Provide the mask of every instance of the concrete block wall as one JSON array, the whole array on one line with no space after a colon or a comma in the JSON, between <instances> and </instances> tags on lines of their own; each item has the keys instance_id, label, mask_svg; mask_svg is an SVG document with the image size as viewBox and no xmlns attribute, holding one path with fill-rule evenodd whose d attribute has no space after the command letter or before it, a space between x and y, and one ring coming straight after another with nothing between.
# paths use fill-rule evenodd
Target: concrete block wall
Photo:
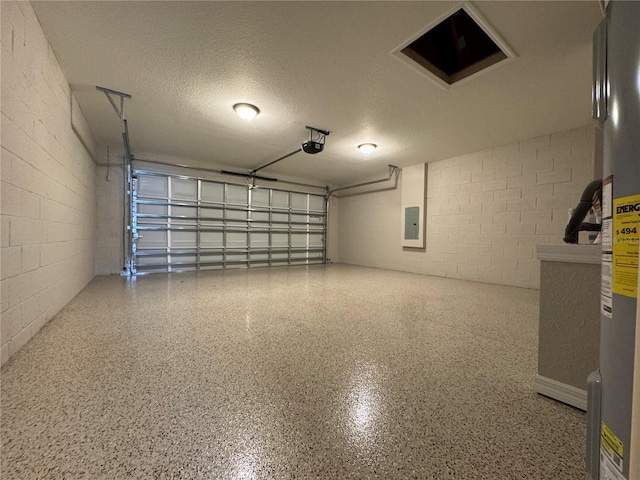
<instances>
[{"instance_id":1,"label":"concrete block wall","mask_svg":"<svg viewBox=\"0 0 640 480\"><path fill-rule=\"evenodd\" d=\"M439 162L429 163L429 180L427 192L427 250L429 258L426 265L430 272L474 280L529 287L539 287L539 262L535 257L535 244L561 243L568 216L568 209L576 205L585 186L593 179L595 134L595 127L583 127L573 130L539 137Z\"/></svg>"},{"instance_id":2,"label":"concrete block wall","mask_svg":"<svg viewBox=\"0 0 640 480\"><path fill-rule=\"evenodd\" d=\"M568 216L567 210L576 205L586 184L593 179L596 136L595 127L587 126L577 129L543 136L475 153L428 164L426 246L424 250L403 250L400 244L400 190L340 198L339 243L338 257L341 262L533 288L539 288L539 262L535 257L535 244L561 243Z\"/></svg>"},{"instance_id":3,"label":"concrete block wall","mask_svg":"<svg viewBox=\"0 0 640 480\"><path fill-rule=\"evenodd\" d=\"M70 87L29 2L1 2L1 37L1 216L0 289L1 295L0 348L2 365L95 276L95 162L71 127ZM74 122L84 122L84 118L74 118Z\"/></svg>"}]
</instances>

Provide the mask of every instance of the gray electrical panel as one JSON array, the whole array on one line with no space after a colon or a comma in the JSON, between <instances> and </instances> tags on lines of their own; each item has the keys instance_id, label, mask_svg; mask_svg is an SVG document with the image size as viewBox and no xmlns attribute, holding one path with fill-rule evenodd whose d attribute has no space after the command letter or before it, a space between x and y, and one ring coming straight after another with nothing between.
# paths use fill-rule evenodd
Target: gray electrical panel
<instances>
[{"instance_id":1,"label":"gray electrical panel","mask_svg":"<svg viewBox=\"0 0 640 480\"><path fill-rule=\"evenodd\" d=\"M404 240L419 240L419 228L420 207L405 207L405 225Z\"/></svg>"}]
</instances>

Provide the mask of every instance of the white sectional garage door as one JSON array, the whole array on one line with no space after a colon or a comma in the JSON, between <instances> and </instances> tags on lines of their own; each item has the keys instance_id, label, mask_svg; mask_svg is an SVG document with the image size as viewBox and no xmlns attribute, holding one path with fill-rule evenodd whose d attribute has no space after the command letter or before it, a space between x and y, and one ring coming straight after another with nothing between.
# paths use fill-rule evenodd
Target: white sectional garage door
<instances>
[{"instance_id":1,"label":"white sectional garage door","mask_svg":"<svg viewBox=\"0 0 640 480\"><path fill-rule=\"evenodd\" d=\"M132 273L163 272L222 268L323 263L325 258L326 211L324 197L320 195L180 176L138 171L134 171L132 199Z\"/></svg>"}]
</instances>

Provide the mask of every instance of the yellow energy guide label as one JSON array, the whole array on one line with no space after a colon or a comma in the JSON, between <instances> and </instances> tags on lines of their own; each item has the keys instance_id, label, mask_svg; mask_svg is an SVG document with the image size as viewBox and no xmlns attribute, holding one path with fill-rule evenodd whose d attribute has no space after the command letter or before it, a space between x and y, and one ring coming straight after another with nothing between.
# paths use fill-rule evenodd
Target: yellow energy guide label
<instances>
[{"instance_id":1,"label":"yellow energy guide label","mask_svg":"<svg viewBox=\"0 0 640 480\"><path fill-rule=\"evenodd\" d=\"M640 223L640 194L613 199L613 226L612 230L613 270L612 287L613 293L635 298L637 297L638 268L638 262Z\"/></svg>"},{"instance_id":2,"label":"yellow energy guide label","mask_svg":"<svg viewBox=\"0 0 640 480\"><path fill-rule=\"evenodd\" d=\"M624 448L623 443L604 422L601 425L601 462L606 459L607 460L615 466L618 471L622 472L623 468Z\"/></svg>"}]
</instances>

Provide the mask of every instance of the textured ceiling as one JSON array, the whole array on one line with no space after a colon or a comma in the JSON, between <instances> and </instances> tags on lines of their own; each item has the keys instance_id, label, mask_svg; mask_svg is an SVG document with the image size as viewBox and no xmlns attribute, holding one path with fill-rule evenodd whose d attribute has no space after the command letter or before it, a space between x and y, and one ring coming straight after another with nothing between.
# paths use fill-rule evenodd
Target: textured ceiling
<instances>
[{"instance_id":1,"label":"textured ceiling","mask_svg":"<svg viewBox=\"0 0 640 480\"><path fill-rule=\"evenodd\" d=\"M300 153L265 170L264 174L293 176L323 183L339 184L385 172L388 162L401 166L430 162L588 123L590 116L591 36L601 16L597 2L476 2L474 7L517 54L515 59L445 90L391 53L459 3L445 2L108 2L34 2L34 7L99 144L121 144L118 119L103 94L95 90L96 84L128 93L134 97L125 105L133 150L194 159L241 170L250 169L292 151L307 138L305 124L332 130L323 153L314 156ZM242 101L258 105L262 113L250 123L237 118L231 105ZM363 156L355 147L362 142L373 142L380 146L371 156Z\"/></svg>"}]
</instances>

